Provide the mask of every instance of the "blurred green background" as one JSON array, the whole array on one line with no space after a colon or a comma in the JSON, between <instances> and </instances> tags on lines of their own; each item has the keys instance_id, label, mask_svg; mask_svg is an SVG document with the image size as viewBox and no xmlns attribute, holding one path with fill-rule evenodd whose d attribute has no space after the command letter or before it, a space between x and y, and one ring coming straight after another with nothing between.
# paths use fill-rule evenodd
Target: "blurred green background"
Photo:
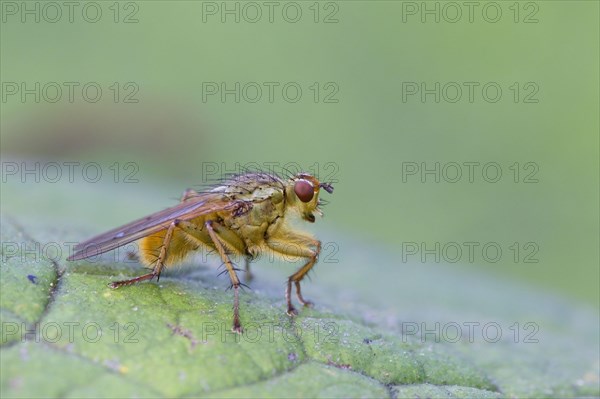
<instances>
[{"instance_id":1,"label":"blurred green background","mask_svg":"<svg viewBox=\"0 0 600 399\"><path fill-rule=\"evenodd\" d=\"M479 2L469 22L469 8L460 5L462 16L455 21L455 3L427 2L428 9L439 10L439 16L423 13L422 2L366 1L277 3L270 22L269 8L260 3L174 1L98 2L96 8L77 7L70 23L67 7L55 24L55 11L38 2L40 21L22 11L25 4L35 10L35 2L2 2L1 53L2 100L1 104L2 212L42 220L55 225L87 225L93 234L172 204L184 188L205 183L207 165L235 169L235 164L295 163L337 182L324 218L312 230L353 237L364 243L364 252L384 247L397 254L398 263L421 263L420 255L403 255L403 243L439 244L480 242L472 263L464 252L458 264L527 282L599 307L598 121L599 3L589 1L499 2L496 9ZM87 183L77 167L73 184L64 176L56 184L7 170L22 161L99 163L104 174L99 183ZM432 168L435 163L498 163L503 175L497 183L487 182L477 167L471 183L464 165L462 178L456 184L427 175L402 176L408 162ZM424 81L430 89L440 82L440 99L406 94L406 87L419 87ZM230 89L240 82L240 101L205 91L225 82ZM481 245L496 242L504 252L494 264L482 258ZM81 88L91 81L103 89L99 102L84 99ZM497 103L484 99L481 88L490 81L503 90ZM357 270L346 270L367 286L376 264ZM303 90L297 103L285 98L281 88L288 83ZM31 93L22 97L21 84L33 89L39 81L39 103ZM255 84L241 88L252 81L262 88L262 98L253 103ZM71 103L64 82L77 82ZM471 102L464 81L478 84ZM44 202L45 194L59 190L61 194L54 201ZM55 93L51 81L62 87L62 96L54 103ZM273 102L263 82L275 82ZM224 7L239 9L239 23L234 14L223 14ZM463 89L462 97L453 103L456 84ZM536 263L523 262L534 247ZM521 248L518 260L514 260L514 242ZM123 182L131 171L137 184ZM262 17L253 23L256 3ZM115 184L112 164L121 172ZM534 170L536 182L523 181ZM403 279L401 268L391 279ZM303 14L293 23L297 8ZM515 162L520 173L515 183ZM436 262L432 254L425 261Z\"/></svg>"}]
</instances>

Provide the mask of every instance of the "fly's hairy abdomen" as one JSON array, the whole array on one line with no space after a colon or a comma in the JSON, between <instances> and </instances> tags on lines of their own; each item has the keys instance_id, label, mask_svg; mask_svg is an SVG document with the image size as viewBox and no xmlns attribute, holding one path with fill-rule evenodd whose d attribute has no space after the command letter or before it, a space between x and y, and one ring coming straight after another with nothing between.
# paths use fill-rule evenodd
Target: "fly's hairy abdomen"
<instances>
[{"instance_id":1,"label":"fly's hairy abdomen","mask_svg":"<svg viewBox=\"0 0 600 399\"><path fill-rule=\"evenodd\" d=\"M194 251L210 243L209 247L215 248L207 232L203 228L207 217L200 217L189 221L186 225L186 229L180 228L175 229L169 245L164 263L165 266L169 267L180 263ZM139 256L141 262L147 266L152 266L156 263L163 245L167 231L166 229L140 239ZM191 225L192 229L187 227Z\"/></svg>"}]
</instances>

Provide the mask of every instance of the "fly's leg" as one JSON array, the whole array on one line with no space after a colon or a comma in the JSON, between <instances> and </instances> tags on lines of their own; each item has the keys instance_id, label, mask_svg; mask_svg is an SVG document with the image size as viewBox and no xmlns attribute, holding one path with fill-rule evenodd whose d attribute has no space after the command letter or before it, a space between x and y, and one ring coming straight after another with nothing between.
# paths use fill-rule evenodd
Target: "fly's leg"
<instances>
[{"instance_id":1,"label":"fly's leg","mask_svg":"<svg viewBox=\"0 0 600 399\"><path fill-rule=\"evenodd\" d=\"M114 289L124 286L130 285L141 281L150 280L156 276L158 281L160 279L160 275L164 266L164 262L166 257L168 248L173 235L173 232L177 226L177 222L175 219L169 226L165 235L162 246L157 259L156 264L152 272L150 273L127 280L119 281L109 284L109 288L110 287Z\"/></svg>"},{"instance_id":2,"label":"fly's leg","mask_svg":"<svg viewBox=\"0 0 600 399\"><path fill-rule=\"evenodd\" d=\"M287 314L291 316L298 314L298 312L293 305L291 301L292 282L295 285L297 298L300 303L305 306L311 306L313 303L303 298L300 283L303 279L316 263L321 249L321 242L312 238L312 237L295 233L286 232L279 237L273 237L265 242L273 250L279 254L304 258L308 258L307 263L301 267L293 274L288 279L285 295L287 306Z\"/></svg>"},{"instance_id":3,"label":"fly's leg","mask_svg":"<svg viewBox=\"0 0 600 399\"><path fill-rule=\"evenodd\" d=\"M209 220L205 222L205 225L212 241L227 269L234 291L233 320L233 324L232 331L238 333L242 333L242 329L239 316L239 292L240 282L234 267L225 251L222 239L218 236L213 227L213 222Z\"/></svg>"},{"instance_id":4,"label":"fly's leg","mask_svg":"<svg viewBox=\"0 0 600 399\"><path fill-rule=\"evenodd\" d=\"M245 259L245 281L250 282L254 277L250 270L251 258L247 256Z\"/></svg>"},{"instance_id":5,"label":"fly's leg","mask_svg":"<svg viewBox=\"0 0 600 399\"><path fill-rule=\"evenodd\" d=\"M287 290L288 294L287 297L289 298L289 294L291 290L291 281L293 281L295 285L296 289L296 295L300 303L304 306L309 307L314 304L310 301L304 299L301 293L301 288L300 281L303 279L316 263L321 249L321 245L320 241L315 240L313 245L316 249L314 250L312 255L307 263L303 266L295 273L289 277ZM288 298L288 308L291 303Z\"/></svg>"},{"instance_id":6,"label":"fly's leg","mask_svg":"<svg viewBox=\"0 0 600 399\"><path fill-rule=\"evenodd\" d=\"M234 291L234 313L232 330L237 333L241 333L242 329L239 316L239 288L242 284L236 274L236 270L227 254L232 253L241 255L247 252L245 244L241 238L233 231L214 221L209 220L200 225L186 221L179 222L177 226L191 238L211 248L215 248L219 254L229 275ZM249 263L249 256L245 257ZM204 225L205 229L200 228Z\"/></svg>"},{"instance_id":7,"label":"fly's leg","mask_svg":"<svg viewBox=\"0 0 600 399\"><path fill-rule=\"evenodd\" d=\"M147 280L150 280L156 276L158 281L160 279L160 275L164 266L164 262L166 258L168 248L173 235L173 230L177 227L178 221L174 220L169 226L165 235L161 249L155 266L152 272L127 280L119 281L109 284L109 287L115 289L124 286L131 285L135 283ZM180 202L184 202L198 193L191 189L187 189L182 195ZM135 254L131 254L132 258L136 256Z\"/></svg>"},{"instance_id":8,"label":"fly's leg","mask_svg":"<svg viewBox=\"0 0 600 399\"><path fill-rule=\"evenodd\" d=\"M201 224L185 221L179 221L176 226L191 239L201 244L217 250L229 275L234 291L234 309L233 326L232 330L237 333L241 333L242 329L239 316L239 288L241 284L237 275L236 270L227 254L229 253L242 254L246 253L246 248L244 242L236 233L220 224L209 219Z\"/></svg>"}]
</instances>

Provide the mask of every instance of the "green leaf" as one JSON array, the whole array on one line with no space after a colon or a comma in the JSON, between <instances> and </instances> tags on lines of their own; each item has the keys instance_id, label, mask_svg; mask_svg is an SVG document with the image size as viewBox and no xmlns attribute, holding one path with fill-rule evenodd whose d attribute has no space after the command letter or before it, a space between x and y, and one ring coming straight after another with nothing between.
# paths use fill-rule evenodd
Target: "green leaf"
<instances>
[{"instance_id":1,"label":"green leaf","mask_svg":"<svg viewBox=\"0 0 600 399\"><path fill-rule=\"evenodd\" d=\"M233 294L215 269L203 265L169 270L159 280L113 290L107 286L108 282L143 273L136 262L116 262L109 256L93 261L69 263L42 250L38 253L30 248L50 248L49 242L67 243L87 234L71 231L58 231L33 224L20 224L3 217L2 229L1 300L2 333L0 393L2 397L179 397L433 397L450 398L473 397L598 395L598 371L593 359L593 318L576 326L560 325L551 332L544 330L538 337L551 343L552 351L541 345L520 345L506 339L495 343L434 340L400 330L407 325L385 306L372 306L360 299L362 283L355 286L354 299L342 303L332 287L327 264L322 266L324 282L316 308L304 309L294 320L285 315L281 284L270 283L281 277L267 267L252 287L241 294L241 317L245 330L241 336L231 332ZM424 316L430 304L437 301L437 293L425 300L417 283L409 292L387 291L385 285L378 291L399 302L406 296L420 300ZM495 281L480 276L472 279L495 301L502 301L505 294L492 291ZM431 289L441 291L449 279L434 281L441 271L421 270ZM456 304L446 304L458 315L468 316L471 310L460 307L461 294L455 294ZM360 267L360 255L343 262L344 267ZM574 332L574 327L586 329L586 334ZM553 321L552 315L544 315L544 321Z\"/></svg>"}]
</instances>

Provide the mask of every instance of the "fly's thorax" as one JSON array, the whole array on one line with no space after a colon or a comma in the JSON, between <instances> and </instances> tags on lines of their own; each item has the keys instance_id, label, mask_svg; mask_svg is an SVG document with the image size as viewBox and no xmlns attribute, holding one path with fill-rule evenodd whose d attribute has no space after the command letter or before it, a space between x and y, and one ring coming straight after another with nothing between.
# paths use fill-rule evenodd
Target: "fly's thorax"
<instances>
[{"instance_id":1,"label":"fly's thorax","mask_svg":"<svg viewBox=\"0 0 600 399\"><path fill-rule=\"evenodd\" d=\"M276 176L264 173L250 173L247 174L235 176L225 181L220 185L214 188L212 191L221 192L233 199L247 199L254 196L261 197L267 196L271 193L273 189L283 192L284 182Z\"/></svg>"},{"instance_id":2,"label":"fly's thorax","mask_svg":"<svg viewBox=\"0 0 600 399\"><path fill-rule=\"evenodd\" d=\"M274 227L278 221L283 220L285 209L283 191L274 190L269 196L254 196L250 206L242 212L235 214L224 215L221 222L229 229L235 233L240 239L244 241L247 248L256 247L260 247L263 243L269 229Z\"/></svg>"},{"instance_id":3,"label":"fly's thorax","mask_svg":"<svg viewBox=\"0 0 600 399\"><path fill-rule=\"evenodd\" d=\"M226 226L238 232L243 237L260 235L277 219L283 217L285 210L284 193L282 187L278 187L263 185L261 186L255 186L253 192L239 192L234 196L229 198L232 201L243 201L246 205L242 211L232 213L223 216L223 221Z\"/></svg>"}]
</instances>

